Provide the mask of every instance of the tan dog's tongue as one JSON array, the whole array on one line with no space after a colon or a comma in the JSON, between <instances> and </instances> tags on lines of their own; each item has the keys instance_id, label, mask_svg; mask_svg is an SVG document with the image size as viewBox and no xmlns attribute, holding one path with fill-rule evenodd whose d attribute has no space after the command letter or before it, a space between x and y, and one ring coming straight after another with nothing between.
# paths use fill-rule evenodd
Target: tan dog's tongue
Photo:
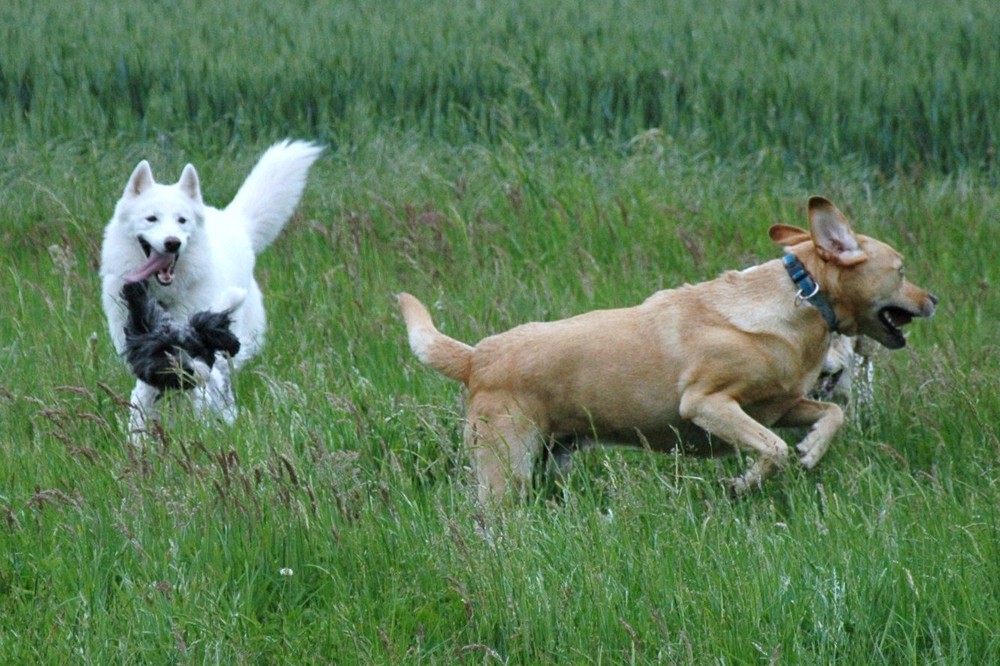
<instances>
[{"instance_id":1,"label":"tan dog's tongue","mask_svg":"<svg viewBox=\"0 0 1000 666\"><path fill-rule=\"evenodd\" d=\"M154 274L171 266L174 260L174 255L163 254L151 249L150 255L146 262L133 272L124 277L126 282L137 282L145 280Z\"/></svg>"}]
</instances>

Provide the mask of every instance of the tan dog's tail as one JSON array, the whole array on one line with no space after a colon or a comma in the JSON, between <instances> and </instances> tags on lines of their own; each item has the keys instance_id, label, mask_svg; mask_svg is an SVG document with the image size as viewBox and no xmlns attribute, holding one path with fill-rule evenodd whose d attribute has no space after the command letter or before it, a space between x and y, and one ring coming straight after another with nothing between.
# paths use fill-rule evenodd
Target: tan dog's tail
<instances>
[{"instance_id":1,"label":"tan dog's tail","mask_svg":"<svg viewBox=\"0 0 1000 666\"><path fill-rule=\"evenodd\" d=\"M449 378L468 384L473 347L445 335L437 330L426 307L413 296L407 293L400 293L397 297L407 328L409 344L413 352L422 362L431 366Z\"/></svg>"}]
</instances>

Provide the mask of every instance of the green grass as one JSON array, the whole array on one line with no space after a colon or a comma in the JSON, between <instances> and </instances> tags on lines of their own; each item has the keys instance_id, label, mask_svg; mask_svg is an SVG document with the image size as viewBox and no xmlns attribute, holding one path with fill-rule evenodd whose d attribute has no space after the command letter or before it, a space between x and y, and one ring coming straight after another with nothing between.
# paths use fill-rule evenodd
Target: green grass
<instances>
[{"instance_id":1,"label":"green grass","mask_svg":"<svg viewBox=\"0 0 1000 666\"><path fill-rule=\"evenodd\" d=\"M1000 18L989 0L942 3L884 0L868 3L738 2L583 2L425 3L417 7L404 2L214 2L93 3L80 0L40 4L27 0L9 0L0 11L0 129L43 137L139 136L153 142L176 140L188 151L272 138L276 123L282 130L354 145L374 127L414 131L456 143L498 139L513 130L554 144L629 138L651 127L729 158L755 152L773 153L786 164L813 168L854 155L890 173L899 168L996 168L997 135L1000 130L1000 92L993 75L1000 67Z\"/></svg>"},{"instance_id":2,"label":"green grass","mask_svg":"<svg viewBox=\"0 0 1000 666\"><path fill-rule=\"evenodd\" d=\"M103 4L85 21L77 2L42 8L15 1L0 8L0 246L0 636L0 663L987 663L1000 660L1000 458L995 234L1000 205L990 149L996 132L996 16L985 3L874 6L718 3L677 5L667 19L643 5L506 3L488 14L472 4L403 5L254 5L241 17L226 3ZM775 220L801 224L809 192L831 197L867 232L903 250L909 277L942 297L936 318L913 323L908 350L877 356L876 404L853 415L816 473L790 468L760 493L733 504L717 480L740 469L740 460L706 461L636 451L598 450L583 453L564 490L540 479L537 493L484 531L470 489L456 386L420 365L408 350L392 295L405 288L430 304L442 329L468 342L519 323L638 302L655 290L776 256L765 231ZM102 228L135 162L146 156L160 179L174 180L187 160L197 164L209 203L228 202L263 146L288 134L327 141L332 147L313 170L299 215L257 264L272 326L264 353L236 380L242 414L233 429L205 426L177 409L165 436L140 452L123 444L130 374L114 356L99 305L97 267ZM641 78L684 56L687 106L668 103L666 77ZM12 102L30 81L31 109Z\"/></svg>"}]
</instances>

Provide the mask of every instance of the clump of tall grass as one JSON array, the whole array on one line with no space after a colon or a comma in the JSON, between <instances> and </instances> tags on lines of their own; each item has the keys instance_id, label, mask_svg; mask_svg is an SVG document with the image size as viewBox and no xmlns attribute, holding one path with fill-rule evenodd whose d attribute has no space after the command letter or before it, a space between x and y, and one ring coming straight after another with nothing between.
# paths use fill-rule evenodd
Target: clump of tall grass
<instances>
[{"instance_id":1,"label":"clump of tall grass","mask_svg":"<svg viewBox=\"0 0 1000 666\"><path fill-rule=\"evenodd\" d=\"M556 2L382 4L225 2L119 3L98 6L77 0L45 5L13 0L0 9L0 125L6 134L30 133L40 137L129 134L202 145L271 139L276 125L284 132L349 144L388 126L458 143L499 141L512 132L550 143L574 144L609 137L623 139L656 128L679 140L728 157L769 150L789 164L819 165L851 155L891 173L898 169L995 168L1000 116L1000 94L992 74L1000 69L1000 19L989 1L915 4L898 0L860 5L842 0L823 3L642 2L625 5L607 0L572 5Z\"/></svg>"}]
</instances>

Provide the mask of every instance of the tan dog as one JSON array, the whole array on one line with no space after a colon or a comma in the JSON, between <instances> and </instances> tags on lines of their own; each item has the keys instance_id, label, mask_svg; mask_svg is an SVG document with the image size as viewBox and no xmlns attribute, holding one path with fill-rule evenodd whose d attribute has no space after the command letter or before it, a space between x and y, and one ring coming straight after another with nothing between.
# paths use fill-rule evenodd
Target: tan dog
<instances>
[{"instance_id":1,"label":"tan dog","mask_svg":"<svg viewBox=\"0 0 1000 666\"><path fill-rule=\"evenodd\" d=\"M810 427L797 449L801 465L812 469L824 455L844 417L839 406L804 397L815 384L831 341L831 328L845 335L863 334L894 350L907 344L901 328L915 317L931 317L938 299L904 279L902 255L883 242L853 233L846 219L829 200L812 196L808 202L809 232L787 225L773 225L769 237L791 254L742 271L728 271L712 281L657 292L640 305L630 308L594 311L560 321L526 324L482 340L474 348L437 331L426 308L408 293L398 295L411 348L420 360L468 387L465 441L474 460L482 500L505 493L509 480L522 491L530 482L534 460L544 447L574 446L594 441L642 446L661 451L680 450L703 456L723 455L736 448L756 455L756 461L740 476L727 482L733 494L757 487L786 463L790 448L770 427Z\"/></svg>"}]
</instances>

